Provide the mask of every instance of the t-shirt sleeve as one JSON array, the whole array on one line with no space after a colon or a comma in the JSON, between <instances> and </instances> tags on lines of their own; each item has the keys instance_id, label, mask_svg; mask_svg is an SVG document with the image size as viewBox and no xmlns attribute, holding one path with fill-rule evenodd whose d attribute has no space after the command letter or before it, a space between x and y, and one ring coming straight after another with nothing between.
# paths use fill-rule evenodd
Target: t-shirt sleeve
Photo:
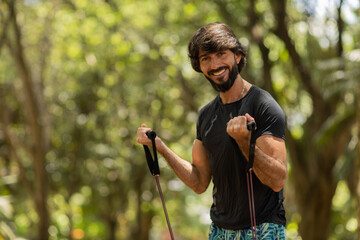
<instances>
[{"instance_id":1,"label":"t-shirt sleeve","mask_svg":"<svg viewBox=\"0 0 360 240\"><path fill-rule=\"evenodd\" d=\"M268 95L262 100L265 100L260 102L259 110L255 119L257 124L256 137L259 137L263 135L272 135L281 138L285 140L286 117L283 111L279 105L272 97Z\"/></svg>"},{"instance_id":2,"label":"t-shirt sleeve","mask_svg":"<svg viewBox=\"0 0 360 240\"><path fill-rule=\"evenodd\" d=\"M200 122L201 124L202 114L203 110L200 110L199 115L197 120L196 129L196 139L197 139L201 141L202 141L201 127L199 126L201 125Z\"/></svg>"}]
</instances>

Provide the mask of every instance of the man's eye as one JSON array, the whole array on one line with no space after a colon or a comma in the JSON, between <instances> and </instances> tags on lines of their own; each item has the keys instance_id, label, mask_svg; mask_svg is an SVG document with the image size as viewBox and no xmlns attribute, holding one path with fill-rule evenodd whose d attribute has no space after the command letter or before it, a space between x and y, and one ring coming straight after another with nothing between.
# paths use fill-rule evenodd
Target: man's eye
<instances>
[{"instance_id":1,"label":"man's eye","mask_svg":"<svg viewBox=\"0 0 360 240\"><path fill-rule=\"evenodd\" d=\"M200 61L203 62L208 60L208 57L203 57L203 59L202 57Z\"/></svg>"}]
</instances>

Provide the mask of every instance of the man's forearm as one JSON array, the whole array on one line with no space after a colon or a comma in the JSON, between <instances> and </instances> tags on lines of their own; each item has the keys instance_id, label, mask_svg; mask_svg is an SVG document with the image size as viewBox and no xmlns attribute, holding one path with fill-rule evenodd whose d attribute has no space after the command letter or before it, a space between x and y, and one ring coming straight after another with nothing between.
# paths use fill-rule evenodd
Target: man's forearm
<instances>
[{"instance_id":1,"label":"man's forearm","mask_svg":"<svg viewBox=\"0 0 360 240\"><path fill-rule=\"evenodd\" d=\"M188 161L184 159L179 156L168 147L160 140L158 145L157 146L158 152L164 157L168 164L173 170L178 177L189 187L194 191L199 194L200 182L199 177L199 173L194 165Z\"/></svg>"},{"instance_id":2,"label":"man's forearm","mask_svg":"<svg viewBox=\"0 0 360 240\"><path fill-rule=\"evenodd\" d=\"M287 174L287 167L285 163L279 159L277 159L268 155L264 152L257 146L255 148L255 156L253 168L254 172L261 182L271 188L277 192L281 190L284 186L286 182Z\"/></svg>"}]
</instances>

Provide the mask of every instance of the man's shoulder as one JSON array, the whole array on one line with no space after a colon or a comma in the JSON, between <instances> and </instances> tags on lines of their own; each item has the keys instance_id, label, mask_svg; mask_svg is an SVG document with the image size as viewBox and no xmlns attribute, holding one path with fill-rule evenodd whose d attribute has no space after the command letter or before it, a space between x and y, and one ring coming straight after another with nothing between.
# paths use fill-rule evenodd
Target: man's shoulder
<instances>
[{"instance_id":1,"label":"man's shoulder","mask_svg":"<svg viewBox=\"0 0 360 240\"><path fill-rule=\"evenodd\" d=\"M262 96L271 97L271 94L267 91L266 90L261 88L261 87L254 85L252 85L250 89L251 91L249 93L254 96L258 96L256 97Z\"/></svg>"},{"instance_id":2,"label":"man's shoulder","mask_svg":"<svg viewBox=\"0 0 360 240\"><path fill-rule=\"evenodd\" d=\"M281 107L274 97L267 91L261 88L254 85L253 85L251 89L252 89L251 95L248 100L247 103L253 106L253 109L256 109L258 113L259 112L263 113L263 114L267 113L271 115L276 114L284 115L283 109Z\"/></svg>"},{"instance_id":3,"label":"man's shoulder","mask_svg":"<svg viewBox=\"0 0 360 240\"><path fill-rule=\"evenodd\" d=\"M252 85L251 90L252 91L249 91L250 98L249 100L253 102L255 104L268 104L273 102L277 103L273 96L267 91L255 85Z\"/></svg>"}]
</instances>

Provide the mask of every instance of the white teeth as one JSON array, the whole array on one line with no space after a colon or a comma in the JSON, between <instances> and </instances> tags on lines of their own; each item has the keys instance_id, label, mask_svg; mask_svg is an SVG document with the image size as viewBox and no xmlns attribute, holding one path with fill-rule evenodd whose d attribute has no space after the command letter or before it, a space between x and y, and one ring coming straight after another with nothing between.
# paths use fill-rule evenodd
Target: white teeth
<instances>
[{"instance_id":1,"label":"white teeth","mask_svg":"<svg viewBox=\"0 0 360 240\"><path fill-rule=\"evenodd\" d=\"M212 74L216 76L220 75L225 72L225 69L222 69L222 70L218 72L215 72Z\"/></svg>"}]
</instances>

